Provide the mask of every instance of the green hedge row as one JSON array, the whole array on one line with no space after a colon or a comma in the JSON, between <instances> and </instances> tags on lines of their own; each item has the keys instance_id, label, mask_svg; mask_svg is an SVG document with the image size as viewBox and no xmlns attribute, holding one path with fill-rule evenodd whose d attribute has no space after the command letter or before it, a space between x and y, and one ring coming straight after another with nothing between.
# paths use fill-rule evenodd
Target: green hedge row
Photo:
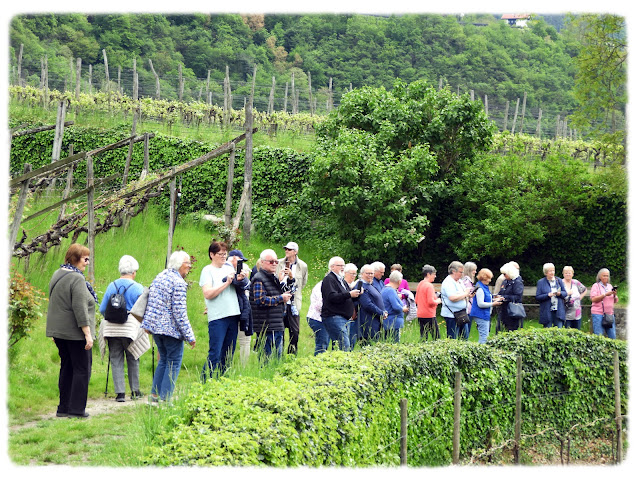
<instances>
[{"instance_id":1,"label":"green hedge row","mask_svg":"<svg viewBox=\"0 0 640 480\"><path fill-rule=\"evenodd\" d=\"M256 146L253 151L253 211L256 219L267 218L272 210L287 203L300 192L300 178L304 179L312 158L308 155L289 148L277 148L265 146ZM182 192L179 208L181 213L204 211L217 214L224 213L229 154L214 158L182 175ZM202 156L220 145L178 138L156 133L149 143L149 171L166 170ZM54 132L47 131L11 139L10 173L15 174L22 173L24 163L30 163L34 169L50 163ZM130 126L124 125L111 129L69 127L65 129L62 147L62 157L67 156L71 143L75 152L87 151L119 141L130 136ZM94 162L94 174L96 178L103 178L124 171L128 146L96 156ZM236 150L234 178L234 213L242 192L244 169L244 146L242 142ZM138 142L133 148L129 179L137 179L142 170L144 161L144 142ZM86 184L86 162L80 162L74 172L74 180L79 185ZM159 200L168 207L168 193Z\"/></svg>"},{"instance_id":2,"label":"green hedge row","mask_svg":"<svg viewBox=\"0 0 640 480\"><path fill-rule=\"evenodd\" d=\"M156 465L176 465L353 466L398 465L400 461L399 436L400 422L399 399L408 398L408 462L415 466L448 465L452 456L453 402L455 372L460 370L462 378L461 458L513 438L515 394L516 355L523 355L523 433L535 433L549 426L563 432L572 425L614 415L612 361L614 349L620 352L623 409L626 413L627 387L626 344L572 330L548 330L530 329L501 335L485 345L448 340L419 344L380 344L350 353L338 352L299 359L281 366L272 381L248 378L219 380L191 386L178 415L171 418L143 454L145 463Z\"/></svg>"}]
</instances>

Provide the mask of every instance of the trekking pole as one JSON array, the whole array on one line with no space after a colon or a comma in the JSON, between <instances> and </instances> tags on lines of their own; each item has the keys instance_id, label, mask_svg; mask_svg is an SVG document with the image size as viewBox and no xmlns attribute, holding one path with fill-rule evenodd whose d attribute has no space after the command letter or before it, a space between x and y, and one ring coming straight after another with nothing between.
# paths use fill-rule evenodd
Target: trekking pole
<instances>
[{"instance_id":1,"label":"trekking pole","mask_svg":"<svg viewBox=\"0 0 640 480\"><path fill-rule=\"evenodd\" d=\"M104 391L105 399L108 393L108 381L109 375L110 359L110 355L108 358L107 374L106 376L105 393Z\"/></svg>"}]
</instances>

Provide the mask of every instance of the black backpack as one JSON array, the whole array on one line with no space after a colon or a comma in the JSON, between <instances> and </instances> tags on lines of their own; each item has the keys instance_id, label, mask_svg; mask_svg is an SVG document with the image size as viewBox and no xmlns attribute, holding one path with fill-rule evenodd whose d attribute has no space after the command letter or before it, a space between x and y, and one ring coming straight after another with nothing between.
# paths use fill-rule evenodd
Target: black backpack
<instances>
[{"instance_id":1,"label":"black backpack","mask_svg":"<svg viewBox=\"0 0 640 480\"><path fill-rule=\"evenodd\" d=\"M122 324L126 323L128 316L128 312L126 306L126 301L124 295L128 289L135 282L133 282L126 287L122 293L120 293L120 289L124 287L118 287L114 281L114 285L116 288L116 293L112 294L110 297L105 310L104 318L108 321L113 323Z\"/></svg>"}]
</instances>

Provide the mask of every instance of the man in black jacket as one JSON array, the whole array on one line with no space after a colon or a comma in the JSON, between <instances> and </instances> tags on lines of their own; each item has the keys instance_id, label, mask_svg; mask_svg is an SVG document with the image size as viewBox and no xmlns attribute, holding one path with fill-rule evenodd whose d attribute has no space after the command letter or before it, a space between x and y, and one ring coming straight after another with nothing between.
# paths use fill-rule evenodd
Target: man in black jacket
<instances>
[{"instance_id":1,"label":"man in black jacket","mask_svg":"<svg viewBox=\"0 0 640 480\"><path fill-rule=\"evenodd\" d=\"M252 311L254 331L259 335L256 344L256 350L264 344L264 350L265 358L269 358L274 350L279 358L282 354L284 335L284 325L283 316L285 305L291 298L291 293L284 290L285 284L280 282L275 274L278 263L277 254L271 249L267 249L260 254L261 268L252 278L249 298ZM294 279L288 279L286 282L293 283Z\"/></svg>"},{"instance_id":2,"label":"man in black jacket","mask_svg":"<svg viewBox=\"0 0 640 480\"><path fill-rule=\"evenodd\" d=\"M333 257L329 262L329 271L322 281L321 291L323 304L321 312L322 322L327 330L332 341L337 341L341 350L350 351L350 345L347 324L352 318L354 313L354 305L352 299L359 296L360 290L351 290L343 277L345 263L343 259L339 257Z\"/></svg>"}]
</instances>

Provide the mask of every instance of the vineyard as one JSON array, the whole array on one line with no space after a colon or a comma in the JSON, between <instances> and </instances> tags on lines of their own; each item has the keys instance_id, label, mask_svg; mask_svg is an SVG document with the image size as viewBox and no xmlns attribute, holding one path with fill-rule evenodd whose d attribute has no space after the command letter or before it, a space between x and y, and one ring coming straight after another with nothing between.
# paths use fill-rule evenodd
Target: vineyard
<instances>
[{"instance_id":1,"label":"vineyard","mask_svg":"<svg viewBox=\"0 0 640 480\"><path fill-rule=\"evenodd\" d=\"M204 128L231 129L242 130L245 122L245 109L238 110L200 102L182 102L174 100L143 98L136 101L127 95L111 92L81 93L75 96L68 92L62 92L31 87L11 86L9 90L11 98L26 106L39 107L55 104L60 101L66 101L70 112L115 116L133 118L134 112L138 115L139 120L157 122L170 128L177 124L196 129ZM626 156L625 144L611 144L574 139L559 134L554 138L543 139L539 136L520 133L511 133L506 130L495 135L491 149L492 153L504 155L516 155L528 158L569 157L589 163L596 167L613 163L624 164ZM326 117L309 113L291 113L283 111L264 112L253 109L253 125L260 131L276 137L279 132L293 132L304 135L313 136L316 128Z\"/></svg>"}]
</instances>

